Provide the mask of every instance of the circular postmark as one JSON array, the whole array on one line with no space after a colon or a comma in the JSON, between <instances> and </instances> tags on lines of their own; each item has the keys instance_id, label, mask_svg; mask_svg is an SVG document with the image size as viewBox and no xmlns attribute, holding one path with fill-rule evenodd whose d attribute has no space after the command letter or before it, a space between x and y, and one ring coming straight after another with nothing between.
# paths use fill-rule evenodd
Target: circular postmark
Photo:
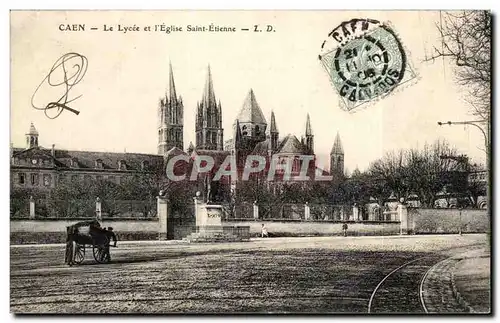
<instances>
[{"instance_id":1,"label":"circular postmark","mask_svg":"<svg viewBox=\"0 0 500 323\"><path fill-rule=\"evenodd\" d=\"M338 26L329 33L329 38L323 42L319 58L327 71L334 87L341 97L348 110L367 102L381 97L389 93L405 80L405 76L408 68L406 55L402 45L394 32L390 27L375 20L363 19L353 19Z\"/></svg>"}]
</instances>

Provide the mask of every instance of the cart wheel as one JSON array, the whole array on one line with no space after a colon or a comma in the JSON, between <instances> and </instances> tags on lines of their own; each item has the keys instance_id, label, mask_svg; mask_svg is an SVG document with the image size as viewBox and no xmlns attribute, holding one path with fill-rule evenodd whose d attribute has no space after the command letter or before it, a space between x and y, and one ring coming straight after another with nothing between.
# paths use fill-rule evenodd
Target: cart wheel
<instances>
[{"instance_id":1,"label":"cart wheel","mask_svg":"<svg viewBox=\"0 0 500 323\"><path fill-rule=\"evenodd\" d=\"M74 256L74 263L79 264L81 264L85 258L85 245L76 244L76 246Z\"/></svg>"},{"instance_id":2,"label":"cart wheel","mask_svg":"<svg viewBox=\"0 0 500 323\"><path fill-rule=\"evenodd\" d=\"M93 248L93 255L95 260L99 263L104 263L108 261L108 259L106 259L106 250L104 246L100 245L94 245Z\"/></svg>"}]
</instances>

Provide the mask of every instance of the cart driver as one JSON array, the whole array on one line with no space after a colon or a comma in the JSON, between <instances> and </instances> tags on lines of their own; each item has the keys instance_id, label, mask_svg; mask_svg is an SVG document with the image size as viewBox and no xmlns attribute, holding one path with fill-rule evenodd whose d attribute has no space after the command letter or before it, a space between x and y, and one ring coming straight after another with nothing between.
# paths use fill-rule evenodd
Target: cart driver
<instances>
[{"instance_id":1,"label":"cart driver","mask_svg":"<svg viewBox=\"0 0 500 323\"><path fill-rule=\"evenodd\" d=\"M114 244L113 247L116 247L117 242L117 238L115 233L113 232L113 228L111 227L107 227L107 231L106 234L109 239L109 241L113 240Z\"/></svg>"}]
</instances>

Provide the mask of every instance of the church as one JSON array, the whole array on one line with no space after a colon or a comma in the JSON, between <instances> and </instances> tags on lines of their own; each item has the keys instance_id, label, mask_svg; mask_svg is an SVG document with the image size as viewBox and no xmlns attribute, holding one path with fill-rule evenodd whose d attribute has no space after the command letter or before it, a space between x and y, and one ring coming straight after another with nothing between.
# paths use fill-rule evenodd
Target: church
<instances>
[{"instance_id":1,"label":"church","mask_svg":"<svg viewBox=\"0 0 500 323\"><path fill-rule=\"evenodd\" d=\"M221 165L228 155L234 155L239 170L244 169L247 156L251 155L264 156L268 161L272 158L292 160L292 174L300 173L301 166L301 156L308 156L312 159L311 168L308 172L313 176L318 172L315 166L314 136L309 114L305 115L305 133L298 139L297 135L289 134L280 138L278 126L273 110L271 112L269 125L259 104L255 92L250 89L233 124L232 139L224 140L224 130L222 126L222 105L215 94L210 66L208 66L206 81L202 96L196 107L195 130L195 145L191 142L185 152L183 144L183 118L184 108L181 96L177 96L172 66L170 64L169 77L169 89L165 96L159 102L158 154L165 156L166 160L179 154L186 154L190 156L202 155L213 157L216 165ZM342 176L344 172L344 153L339 134L337 133L330 155L330 170L319 170L321 174Z\"/></svg>"}]
</instances>

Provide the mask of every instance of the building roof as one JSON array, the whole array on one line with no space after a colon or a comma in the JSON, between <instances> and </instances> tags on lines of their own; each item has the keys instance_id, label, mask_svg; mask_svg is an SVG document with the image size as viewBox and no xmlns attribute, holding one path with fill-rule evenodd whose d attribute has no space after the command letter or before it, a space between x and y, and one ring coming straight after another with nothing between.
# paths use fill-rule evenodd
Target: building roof
<instances>
[{"instance_id":1,"label":"building roof","mask_svg":"<svg viewBox=\"0 0 500 323\"><path fill-rule=\"evenodd\" d=\"M204 156L209 156L213 158L214 160L214 167L218 167L219 166L223 163L227 156L231 154L229 151L209 150L200 149L196 149L192 152L191 156L193 157L197 155Z\"/></svg>"},{"instance_id":2,"label":"building roof","mask_svg":"<svg viewBox=\"0 0 500 323\"><path fill-rule=\"evenodd\" d=\"M267 124L265 118L255 97L254 93L251 88L238 115L237 120L241 123L252 123Z\"/></svg>"},{"instance_id":3,"label":"building roof","mask_svg":"<svg viewBox=\"0 0 500 323\"><path fill-rule=\"evenodd\" d=\"M187 153L177 147L174 147L167 151L166 154L167 157L172 156L184 155L188 155Z\"/></svg>"},{"instance_id":4,"label":"building roof","mask_svg":"<svg viewBox=\"0 0 500 323\"><path fill-rule=\"evenodd\" d=\"M252 152L253 155L258 155L262 156L263 155L267 155L269 150L270 150L271 144L270 139L268 138L264 141L258 142Z\"/></svg>"},{"instance_id":5,"label":"building roof","mask_svg":"<svg viewBox=\"0 0 500 323\"><path fill-rule=\"evenodd\" d=\"M283 139L283 140L280 144L277 153L290 154L308 154L307 152L307 148L298 140L296 136L289 134Z\"/></svg>"},{"instance_id":6,"label":"building roof","mask_svg":"<svg viewBox=\"0 0 500 323\"><path fill-rule=\"evenodd\" d=\"M96 169L96 161L100 160L102 163L102 169L106 170L117 170L118 168L119 161L124 161L126 166L126 170L143 170L143 162L147 162L150 169L153 170L163 165L163 156L158 155L135 153L96 152L88 151L66 150L54 149L54 156L52 156L52 150L41 147L36 147L29 149L25 149L13 148L13 157L21 157L24 155L42 154L45 156L50 156L56 160L55 165L59 167L70 168L72 164L72 159L76 162L79 169Z\"/></svg>"}]
</instances>

